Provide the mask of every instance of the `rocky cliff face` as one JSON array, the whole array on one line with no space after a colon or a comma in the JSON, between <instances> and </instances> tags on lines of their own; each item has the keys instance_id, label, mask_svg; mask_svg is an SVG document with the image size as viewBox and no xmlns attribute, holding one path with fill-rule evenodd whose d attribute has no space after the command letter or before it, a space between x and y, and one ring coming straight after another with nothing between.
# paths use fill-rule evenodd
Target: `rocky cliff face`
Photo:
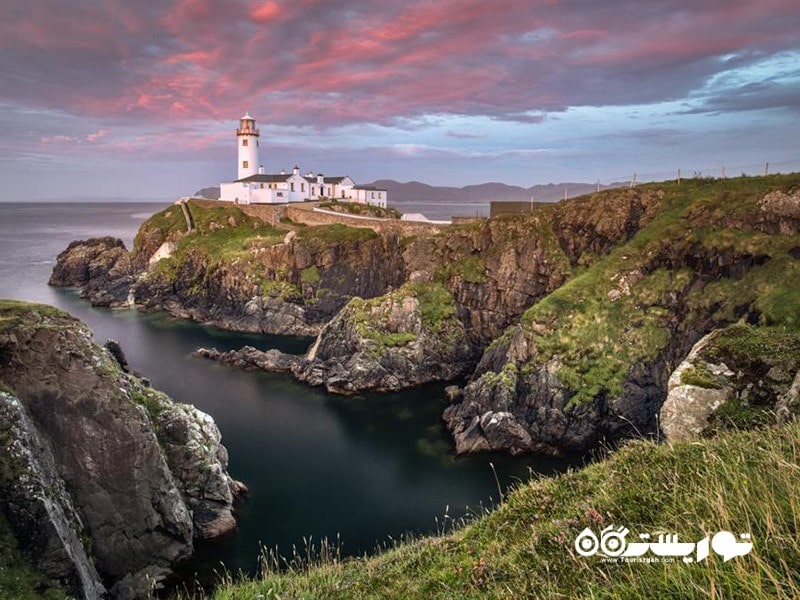
<instances>
[{"instance_id":1,"label":"rocky cliff face","mask_svg":"<svg viewBox=\"0 0 800 600\"><path fill-rule=\"evenodd\" d=\"M612 190L537 209L535 213L449 228L440 234L403 238L340 226L270 228L238 213L235 207L215 209L195 207L198 233L182 233L177 215L158 214L143 227L133 254L135 265L169 240L177 245L170 257L153 265L131 288L139 304L231 328L282 333L322 334L310 360L246 351L229 355L222 360L262 368L291 370L301 379L342 393L362 389L394 389L424 381L430 364L455 361L456 369L439 369L444 379L476 368L462 398L443 415L460 451L506 450L511 452L585 450L605 440L657 433L656 416L666 394L669 375L702 335L743 318L765 326L799 327L797 291L784 283L800 273L800 178L794 175L732 180L695 180ZM417 334L413 327L396 329L386 314L394 314L398 291L419 284L444 289L474 352L445 353L434 336L422 343L398 343ZM392 344L375 344L377 338L394 340Z\"/></svg>"},{"instance_id":2,"label":"rocky cliff face","mask_svg":"<svg viewBox=\"0 0 800 600\"><path fill-rule=\"evenodd\" d=\"M226 473L227 456L211 418L190 406L178 405L123 370L108 351L93 344L90 330L67 314L48 307L3 301L0 305L0 381L14 393L5 399L5 422L14 424L7 438L18 456L29 456L27 470L42 473L32 480L34 485L49 485L56 507L36 509L43 518L33 521L19 517L30 512L30 507L20 512L11 495L0 495L0 505L19 538L33 543L28 549L41 567L86 597L96 597L101 587L97 575L114 598L139 598L168 573L172 564L191 555L194 539L217 536L236 527L231 512L234 495L241 489ZM63 576L48 566L61 565ZM52 552L39 553L52 546Z\"/></svg>"},{"instance_id":3,"label":"rocky cliff face","mask_svg":"<svg viewBox=\"0 0 800 600\"><path fill-rule=\"evenodd\" d=\"M122 241L111 237L72 242L65 251L59 254L48 284L59 287L81 287L81 295L96 306L119 306L127 304L129 291L134 282L139 269Z\"/></svg>"},{"instance_id":4,"label":"rocky cliff face","mask_svg":"<svg viewBox=\"0 0 800 600\"><path fill-rule=\"evenodd\" d=\"M704 333L742 318L761 325L792 330L800 327L800 290L790 282L800 274L800 238L796 236L794 211L785 207L799 181L796 177L733 183L693 182L681 190L665 190L658 214L631 239L596 261L583 273L532 306L524 313L519 324L511 327L486 350L461 401L449 407L443 415L460 452L479 450L537 451L586 450L605 440L657 433L657 415L666 394L669 375L693 345ZM779 203L787 213L775 212Z\"/></svg>"},{"instance_id":5,"label":"rocky cliff face","mask_svg":"<svg viewBox=\"0 0 800 600\"><path fill-rule=\"evenodd\" d=\"M441 284L408 284L388 295L369 300L353 299L325 326L305 356L286 355L275 350L263 352L247 346L241 350L221 353L213 349L199 349L196 355L243 368L256 368L273 372L291 372L298 380L317 386L323 386L332 393L349 394L361 391L386 392L417 386L434 381L449 381L465 374L474 366L475 350L463 325L457 317L454 299Z\"/></svg>"},{"instance_id":6,"label":"rocky cliff face","mask_svg":"<svg viewBox=\"0 0 800 600\"><path fill-rule=\"evenodd\" d=\"M10 393L0 391L0 444L2 451L0 458L0 505L4 518L11 523L24 553L35 558L36 565L44 575L85 600L96 600L103 597L105 589L81 538L85 533L83 524L61 477L49 446L39 433L19 399Z\"/></svg>"}]
</instances>

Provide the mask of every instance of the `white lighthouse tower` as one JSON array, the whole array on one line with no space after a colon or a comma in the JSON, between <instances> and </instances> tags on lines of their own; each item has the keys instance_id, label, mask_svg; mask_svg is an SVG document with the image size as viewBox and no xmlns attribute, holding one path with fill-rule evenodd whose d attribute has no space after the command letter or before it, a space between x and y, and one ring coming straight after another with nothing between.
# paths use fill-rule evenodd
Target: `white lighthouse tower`
<instances>
[{"instance_id":1,"label":"white lighthouse tower","mask_svg":"<svg viewBox=\"0 0 800 600\"><path fill-rule=\"evenodd\" d=\"M239 127L236 131L238 151L238 175L237 179L242 179L258 173L259 165L258 161L259 131L256 127L255 119L247 112L241 117Z\"/></svg>"}]
</instances>

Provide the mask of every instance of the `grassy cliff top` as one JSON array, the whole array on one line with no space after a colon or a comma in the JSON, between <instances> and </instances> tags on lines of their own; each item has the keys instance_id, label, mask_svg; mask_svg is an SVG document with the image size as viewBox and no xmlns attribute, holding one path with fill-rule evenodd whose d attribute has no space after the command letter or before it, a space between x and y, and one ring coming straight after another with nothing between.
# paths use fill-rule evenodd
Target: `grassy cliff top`
<instances>
[{"instance_id":1,"label":"grassy cliff top","mask_svg":"<svg viewBox=\"0 0 800 600\"><path fill-rule=\"evenodd\" d=\"M57 308L47 305L7 299L0 299L0 333L7 331L27 321L33 321L40 322L46 319L54 320L62 323L67 322L79 323L79 321L66 312Z\"/></svg>"},{"instance_id":2,"label":"grassy cliff top","mask_svg":"<svg viewBox=\"0 0 800 600\"><path fill-rule=\"evenodd\" d=\"M664 445L641 441L631 442L605 460L575 472L522 484L498 509L445 535L411 541L369 559L325 560L309 568L296 566L283 574L270 569L262 580L223 584L212 596L214 600L301 598L615 598L795 598L800 596L800 578L796 566L800 560L800 543L796 525L800 516L800 470L794 467L800 458L800 424L749 432L734 432L698 442ZM663 563L604 563L600 556L580 557L573 548L574 539L586 526L597 532L611 524L630 528L628 542L637 540L638 533L677 533L681 541L694 542L722 530L751 533L755 548L750 554L725 562L713 552L703 564Z\"/></svg>"}]
</instances>

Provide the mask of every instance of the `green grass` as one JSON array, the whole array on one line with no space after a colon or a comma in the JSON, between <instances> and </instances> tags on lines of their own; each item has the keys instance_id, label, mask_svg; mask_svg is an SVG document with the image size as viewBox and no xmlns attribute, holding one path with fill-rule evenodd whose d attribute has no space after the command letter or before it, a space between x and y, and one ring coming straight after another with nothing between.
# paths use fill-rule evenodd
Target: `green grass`
<instances>
[{"instance_id":1,"label":"green grass","mask_svg":"<svg viewBox=\"0 0 800 600\"><path fill-rule=\"evenodd\" d=\"M7 299L0 299L0 332L6 331L21 324L25 320L33 318L37 320L46 319L53 319L61 322L65 320L72 322L77 322L76 319L64 311L48 305L27 302Z\"/></svg>"},{"instance_id":2,"label":"green grass","mask_svg":"<svg viewBox=\"0 0 800 600\"><path fill-rule=\"evenodd\" d=\"M750 365L757 361L764 364L758 371L765 372L774 367L788 374L794 374L800 367L800 332L777 328L755 327L744 324L737 324L727 328L715 336L712 344L700 354L711 361Z\"/></svg>"},{"instance_id":3,"label":"green grass","mask_svg":"<svg viewBox=\"0 0 800 600\"><path fill-rule=\"evenodd\" d=\"M397 331L390 329L387 320L393 305L402 302L404 298L412 297L417 299L422 328L430 333L446 332L457 327L455 303L452 296L441 283L408 284L386 295L366 300L354 297L343 310L347 319L352 319L361 337L375 341L380 348L403 346L417 339L417 333L410 331Z\"/></svg>"},{"instance_id":4,"label":"green grass","mask_svg":"<svg viewBox=\"0 0 800 600\"><path fill-rule=\"evenodd\" d=\"M344 202L336 200L320 203L319 207L324 209L342 213L388 219L400 219L401 213L392 207L384 208L378 206L349 202Z\"/></svg>"},{"instance_id":5,"label":"green grass","mask_svg":"<svg viewBox=\"0 0 800 600\"><path fill-rule=\"evenodd\" d=\"M438 279L445 281L454 275L460 275L465 282L477 284L484 283L488 280L485 271L484 259L480 256L468 256L456 262L444 266L438 274Z\"/></svg>"},{"instance_id":6,"label":"green grass","mask_svg":"<svg viewBox=\"0 0 800 600\"><path fill-rule=\"evenodd\" d=\"M260 290L262 295L277 298L284 301L296 301L302 298L302 293L298 287L286 281L266 279L260 283Z\"/></svg>"},{"instance_id":7,"label":"green grass","mask_svg":"<svg viewBox=\"0 0 800 600\"><path fill-rule=\"evenodd\" d=\"M694 365L685 369L681 373L680 383L684 385L690 385L707 389L720 389L723 387L716 377L703 365Z\"/></svg>"},{"instance_id":8,"label":"green grass","mask_svg":"<svg viewBox=\"0 0 800 600\"><path fill-rule=\"evenodd\" d=\"M300 274L301 282L312 285L318 283L321 278L318 267L315 265L314 265L302 270Z\"/></svg>"},{"instance_id":9,"label":"green grass","mask_svg":"<svg viewBox=\"0 0 800 600\"><path fill-rule=\"evenodd\" d=\"M152 215L140 228L135 237L133 249L134 253L138 252L143 246L148 235L157 234L164 240L168 239L171 234L181 234L187 231L186 223L180 206L176 205L171 206Z\"/></svg>"},{"instance_id":10,"label":"green grass","mask_svg":"<svg viewBox=\"0 0 800 600\"><path fill-rule=\"evenodd\" d=\"M630 442L607 459L575 472L522 484L498 509L445 535L418 539L368 558L339 560L335 552L327 552L314 565L293 564L278 571L275 561L265 560L265 577L256 581L226 581L210 596L215 600L249 600L263 594L263 599L472 598L529 598L534 599L745 598L758 600L800 598L800 537L798 531L800 512L800 424L749 432L731 432L713 439L664 446L644 441ZM702 564L604 562L598 557L581 557L572 549L575 538L586 526L598 531L609 524L630 528L629 542L639 533L677 533L682 541L696 541L722 530L751 533L755 549L748 555L725 562L713 552Z\"/></svg>"},{"instance_id":11,"label":"green grass","mask_svg":"<svg viewBox=\"0 0 800 600\"><path fill-rule=\"evenodd\" d=\"M438 283L421 283L406 286L417 299L420 304L419 308L423 327L437 332L449 325L452 320L456 318L456 307L453 297L445 287Z\"/></svg>"},{"instance_id":12,"label":"green grass","mask_svg":"<svg viewBox=\"0 0 800 600\"><path fill-rule=\"evenodd\" d=\"M316 226L304 228L297 233L296 241L303 243L321 243L326 244L342 242L362 242L377 238L378 234L373 230L368 228L352 227L336 223L336 224Z\"/></svg>"}]
</instances>

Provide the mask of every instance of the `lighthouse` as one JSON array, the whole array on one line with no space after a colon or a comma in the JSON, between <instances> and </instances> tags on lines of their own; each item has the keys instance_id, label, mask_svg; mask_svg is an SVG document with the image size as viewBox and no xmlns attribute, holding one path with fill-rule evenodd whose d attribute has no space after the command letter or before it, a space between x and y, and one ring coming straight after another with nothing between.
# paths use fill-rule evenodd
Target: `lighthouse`
<instances>
[{"instance_id":1,"label":"lighthouse","mask_svg":"<svg viewBox=\"0 0 800 600\"><path fill-rule=\"evenodd\" d=\"M241 117L239 127L236 132L238 151L238 175L237 179L242 179L257 174L259 167L258 159L259 137L259 132L256 126L255 119L247 112Z\"/></svg>"}]
</instances>

